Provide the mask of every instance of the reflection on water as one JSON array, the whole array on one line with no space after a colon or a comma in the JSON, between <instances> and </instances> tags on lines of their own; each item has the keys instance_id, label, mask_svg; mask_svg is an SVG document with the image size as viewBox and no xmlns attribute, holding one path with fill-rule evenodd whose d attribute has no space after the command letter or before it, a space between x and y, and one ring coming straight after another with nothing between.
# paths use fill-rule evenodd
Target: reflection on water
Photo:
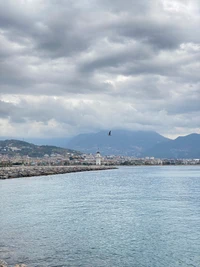
<instances>
[{"instance_id":1,"label":"reflection on water","mask_svg":"<svg viewBox=\"0 0 200 267\"><path fill-rule=\"evenodd\" d=\"M179 167L123 167L116 170L76 173L53 176L26 178L0 181L1 211L0 230L0 257L11 265L22 262L31 267L76 266L86 267L93 266L97 267L120 266L118 267L148 266L157 267L200 266L200 167L194 166L183 166Z\"/></svg>"}]
</instances>

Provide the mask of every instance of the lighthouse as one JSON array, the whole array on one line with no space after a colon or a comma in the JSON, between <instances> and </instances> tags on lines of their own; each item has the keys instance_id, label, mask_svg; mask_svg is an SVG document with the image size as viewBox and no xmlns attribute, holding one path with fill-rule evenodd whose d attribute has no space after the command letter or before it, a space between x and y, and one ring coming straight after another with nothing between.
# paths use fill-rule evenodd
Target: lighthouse
<instances>
[{"instance_id":1,"label":"lighthouse","mask_svg":"<svg viewBox=\"0 0 200 267\"><path fill-rule=\"evenodd\" d=\"M99 151L97 151L95 158L96 156L96 165L101 165L101 156Z\"/></svg>"}]
</instances>

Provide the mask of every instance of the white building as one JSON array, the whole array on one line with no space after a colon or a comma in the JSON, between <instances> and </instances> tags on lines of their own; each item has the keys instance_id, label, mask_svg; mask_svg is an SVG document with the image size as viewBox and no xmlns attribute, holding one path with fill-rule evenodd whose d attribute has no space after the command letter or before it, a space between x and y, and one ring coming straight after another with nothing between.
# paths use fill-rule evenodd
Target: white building
<instances>
[{"instance_id":1,"label":"white building","mask_svg":"<svg viewBox=\"0 0 200 267\"><path fill-rule=\"evenodd\" d=\"M95 158L96 156L96 165L101 165L101 156L99 151L97 152Z\"/></svg>"}]
</instances>

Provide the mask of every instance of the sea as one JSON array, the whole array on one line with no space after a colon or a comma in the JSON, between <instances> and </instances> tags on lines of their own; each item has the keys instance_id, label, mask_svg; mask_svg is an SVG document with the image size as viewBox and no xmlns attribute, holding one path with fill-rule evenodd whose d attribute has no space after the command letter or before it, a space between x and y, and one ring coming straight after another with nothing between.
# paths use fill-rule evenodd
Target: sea
<instances>
[{"instance_id":1,"label":"sea","mask_svg":"<svg viewBox=\"0 0 200 267\"><path fill-rule=\"evenodd\" d=\"M200 267L200 166L140 166L138 167L121 167L112 170L84 172L47 176L0 180L0 259L6 261L10 267L20 262L30 267L160 267Z\"/></svg>"}]
</instances>

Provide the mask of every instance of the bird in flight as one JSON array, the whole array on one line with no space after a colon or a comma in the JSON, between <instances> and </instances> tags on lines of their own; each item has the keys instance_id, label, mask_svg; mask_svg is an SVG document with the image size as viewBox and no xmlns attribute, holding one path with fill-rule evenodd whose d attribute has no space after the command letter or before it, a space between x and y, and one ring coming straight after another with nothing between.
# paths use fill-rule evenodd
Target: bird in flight
<instances>
[{"instance_id":1,"label":"bird in flight","mask_svg":"<svg viewBox=\"0 0 200 267\"><path fill-rule=\"evenodd\" d=\"M109 131L108 136L111 136L111 131Z\"/></svg>"}]
</instances>

